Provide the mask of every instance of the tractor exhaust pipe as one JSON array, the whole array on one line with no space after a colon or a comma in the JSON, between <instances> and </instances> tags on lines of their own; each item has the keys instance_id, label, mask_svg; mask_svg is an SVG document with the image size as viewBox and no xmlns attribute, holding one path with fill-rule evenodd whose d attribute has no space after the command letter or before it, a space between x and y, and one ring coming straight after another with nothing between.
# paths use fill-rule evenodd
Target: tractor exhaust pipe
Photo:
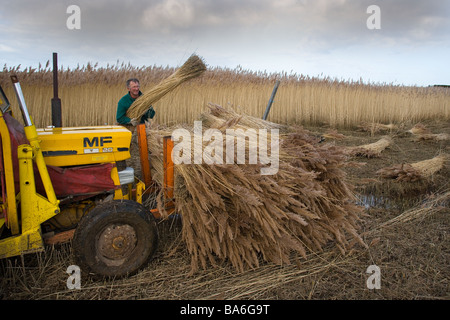
<instances>
[{"instance_id":1,"label":"tractor exhaust pipe","mask_svg":"<svg viewBox=\"0 0 450 320\"><path fill-rule=\"evenodd\" d=\"M55 206L54 211L55 214L59 212L58 206L59 202L56 197L47 168L42 152L36 128L30 117L19 81L17 75L11 75L11 80L13 84L20 108L23 116L24 124L24 129L26 137L29 141L29 145L32 149L34 153L34 160L36 164L47 195L48 201ZM30 193L32 190L35 194L35 188L34 183L28 183L26 188ZM18 150L26 154L28 147L27 145L22 145ZM21 192L21 201L23 206L25 201L23 197L24 193ZM19 173L22 177L22 167L19 167ZM34 190L29 187L32 185ZM19 155L19 160L20 158L22 155Z\"/></svg>"},{"instance_id":2,"label":"tractor exhaust pipe","mask_svg":"<svg viewBox=\"0 0 450 320\"><path fill-rule=\"evenodd\" d=\"M53 88L54 96L51 101L52 111L52 126L60 128L62 125L61 102L61 100L58 96L58 70L57 57L57 53L53 53Z\"/></svg>"}]
</instances>

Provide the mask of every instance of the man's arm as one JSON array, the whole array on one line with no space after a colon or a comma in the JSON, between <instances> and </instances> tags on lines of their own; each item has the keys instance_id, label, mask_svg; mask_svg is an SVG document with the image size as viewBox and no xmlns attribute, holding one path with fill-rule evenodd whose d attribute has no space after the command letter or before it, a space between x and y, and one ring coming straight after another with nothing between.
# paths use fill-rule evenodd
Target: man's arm
<instances>
[{"instance_id":1,"label":"man's arm","mask_svg":"<svg viewBox=\"0 0 450 320\"><path fill-rule=\"evenodd\" d=\"M126 113L129 107L128 105L121 100L118 102L118 106L116 115L116 119L119 124L129 124L131 120L130 118L126 116Z\"/></svg>"}]
</instances>

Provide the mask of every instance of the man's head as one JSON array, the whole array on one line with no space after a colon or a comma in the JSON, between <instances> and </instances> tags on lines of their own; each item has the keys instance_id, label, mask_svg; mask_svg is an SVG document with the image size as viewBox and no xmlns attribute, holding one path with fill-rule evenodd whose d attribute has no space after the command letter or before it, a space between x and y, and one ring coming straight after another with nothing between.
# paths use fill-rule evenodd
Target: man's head
<instances>
[{"instance_id":1,"label":"man's head","mask_svg":"<svg viewBox=\"0 0 450 320\"><path fill-rule=\"evenodd\" d=\"M132 98L136 99L139 96L140 86L139 80L135 78L133 78L128 80L127 79L126 86L127 84L127 88Z\"/></svg>"}]
</instances>

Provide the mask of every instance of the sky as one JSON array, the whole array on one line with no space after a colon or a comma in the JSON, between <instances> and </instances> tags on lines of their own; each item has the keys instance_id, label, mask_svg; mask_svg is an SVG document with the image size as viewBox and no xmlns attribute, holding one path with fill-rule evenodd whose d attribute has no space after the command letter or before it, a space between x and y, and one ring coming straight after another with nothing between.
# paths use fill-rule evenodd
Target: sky
<instances>
[{"instance_id":1,"label":"sky","mask_svg":"<svg viewBox=\"0 0 450 320\"><path fill-rule=\"evenodd\" d=\"M450 0L444 0L269 0L94 0L1 0L0 13L0 67L7 66L36 67L52 59L53 52L57 52L59 66L73 68L91 63L103 66L125 63L135 66L181 66L193 52L201 56L209 67L235 68L272 73L284 72L313 77L328 77L341 80L423 86L442 84L450 85Z\"/></svg>"}]
</instances>

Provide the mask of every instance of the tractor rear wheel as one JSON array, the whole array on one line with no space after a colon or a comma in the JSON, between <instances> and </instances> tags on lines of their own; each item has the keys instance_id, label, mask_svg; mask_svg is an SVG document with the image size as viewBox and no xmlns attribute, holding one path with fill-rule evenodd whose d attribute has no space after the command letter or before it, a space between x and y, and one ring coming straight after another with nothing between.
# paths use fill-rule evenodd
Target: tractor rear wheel
<instances>
[{"instance_id":1,"label":"tractor rear wheel","mask_svg":"<svg viewBox=\"0 0 450 320\"><path fill-rule=\"evenodd\" d=\"M114 276L119 277L135 273L153 256L157 246L157 229L155 219L144 206L136 202L128 200L115 200L97 206L82 218L75 232L73 240L73 247L76 263L82 269L99 276Z\"/></svg>"}]
</instances>

